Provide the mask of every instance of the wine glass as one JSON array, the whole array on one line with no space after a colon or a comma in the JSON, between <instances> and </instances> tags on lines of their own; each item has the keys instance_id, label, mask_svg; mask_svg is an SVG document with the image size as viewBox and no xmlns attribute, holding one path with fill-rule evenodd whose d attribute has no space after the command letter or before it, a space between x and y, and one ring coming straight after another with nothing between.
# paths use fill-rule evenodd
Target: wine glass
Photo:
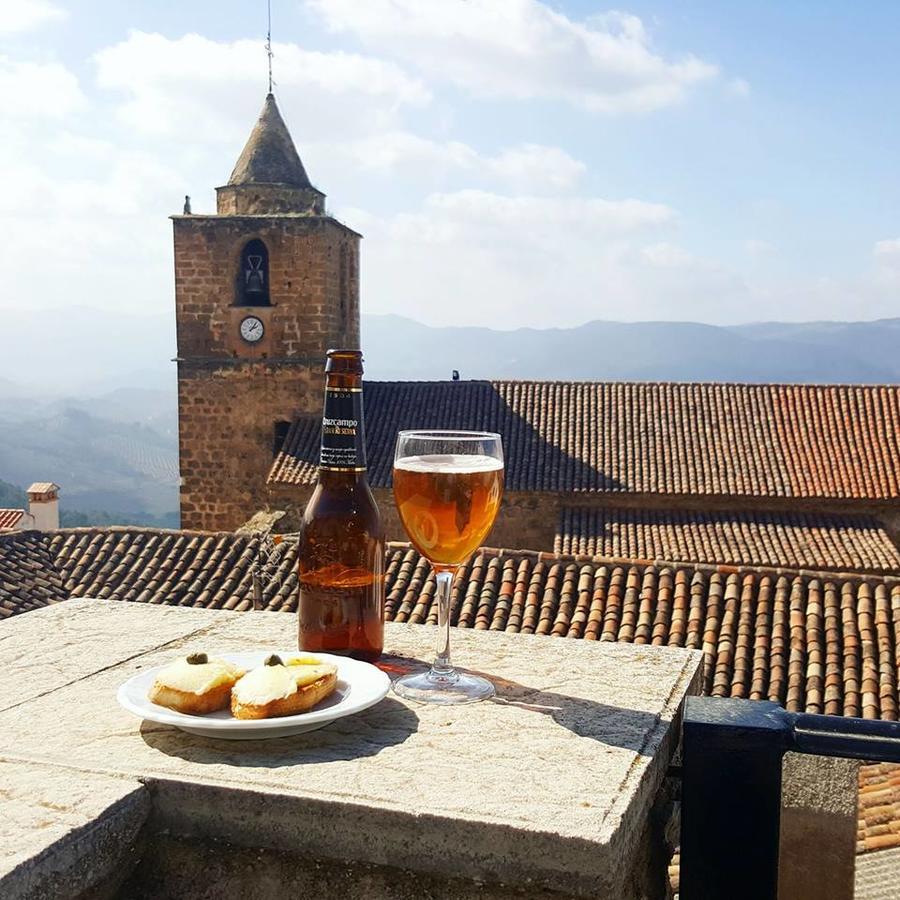
<instances>
[{"instance_id":1,"label":"wine glass","mask_svg":"<svg viewBox=\"0 0 900 900\"><path fill-rule=\"evenodd\" d=\"M500 434L484 432L450 431L401 431L398 436L393 473L393 489L399 516L412 543L431 563L437 581L438 633L435 660L428 672L403 676L394 683L394 689L400 696L422 702L450 704L478 701L494 696L494 688L489 680L456 670L450 663L449 632L451 586L456 570L482 542L491 529L499 509L503 489L504 467Z\"/></svg>"}]
</instances>

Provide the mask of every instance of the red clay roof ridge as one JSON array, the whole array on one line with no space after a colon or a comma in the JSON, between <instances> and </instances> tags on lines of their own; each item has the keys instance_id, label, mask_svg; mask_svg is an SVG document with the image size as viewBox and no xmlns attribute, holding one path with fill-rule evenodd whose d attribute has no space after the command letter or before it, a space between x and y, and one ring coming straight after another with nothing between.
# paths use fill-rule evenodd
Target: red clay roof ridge
<instances>
[{"instance_id":1,"label":"red clay roof ridge","mask_svg":"<svg viewBox=\"0 0 900 900\"><path fill-rule=\"evenodd\" d=\"M541 562L624 567L649 567L657 569L686 569L709 574L755 575L777 577L798 577L829 581L833 580L866 583L879 583L900 584L900 576L852 571L744 565L731 565L700 563L683 560L646 559L594 556L587 554L568 554L525 549L482 547L475 552L492 558L526 558ZM390 550L419 552L410 544L403 542L388 542L386 546Z\"/></svg>"},{"instance_id":2,"label":"red clay roof ridge","mask_svg":"<svg viewBox=\"0 0 900 900\"><path fill-rule=\"evenodd\" d=\"M461 379L455 382L449 379L364 379L364 383L372 383L393 385L465 383L500 384L611 384L627 386L667 386L716 387L720 386L744 388L813 388L818 389L841 388L866 389L885 388L900 391L900 384L884 382L753 382L706 380L702 381L656 380L594 379L529 379L525 378L491 379L485 378Z\"/></svg>"}]
</instances>

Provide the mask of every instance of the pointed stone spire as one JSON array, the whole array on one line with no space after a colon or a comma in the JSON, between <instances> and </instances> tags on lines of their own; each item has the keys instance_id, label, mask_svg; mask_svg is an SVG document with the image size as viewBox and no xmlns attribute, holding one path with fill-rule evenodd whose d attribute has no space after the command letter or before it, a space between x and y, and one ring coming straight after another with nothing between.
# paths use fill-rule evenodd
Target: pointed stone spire
<instances>
[{"instance_id":1,"label":"pointed stone spire","mask_svg":"<svg viewBox=\"0 0 900 900\"><path fill-rule=\"evenodd\" d=\"M294 213L319 215L323 213L325 195L312 186L292 139L278 108L273 93L268 93L261 113L238 159L227 185L217 189L219 214L260 215L286 213Z\"/></svg>"},{"instance_id":2,"label":"pointed stone spire","mask_svg":"<svg viewBox=\"0 0 900 900\"><path fill-rule=\"evenodd\" d=\"M311 184L289 132L280 113L273 94L268 93L262 111L238 160L229 180L228 185L263 184L284 184L302 188L310 188Z\"/></svg>"}]
</instances>

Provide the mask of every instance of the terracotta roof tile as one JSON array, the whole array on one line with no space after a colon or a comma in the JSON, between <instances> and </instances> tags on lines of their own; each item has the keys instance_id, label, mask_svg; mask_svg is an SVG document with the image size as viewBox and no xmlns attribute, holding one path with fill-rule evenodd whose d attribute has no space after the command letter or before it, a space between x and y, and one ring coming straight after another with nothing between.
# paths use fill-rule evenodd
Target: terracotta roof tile
<instances>
[{"instance_id":1,"label":"terracotta roof tile","mask_svg":"<svg viewBox=\"0 0 900 900\"><path fill-rule=\"evenodd\" d=\"M451 620L457 626L595 640L620 641L701 649L705 656L703 690L707 695L773 700L792 710L891 719L898 717L896 674L900 651L900 579L757 568L609 561L529 552L481 549L461 571L454 586ZM426 562L406 545L392 545L387 556L387 615L397 621L436 623L433 605L434 583Z\"/></svg>"},{"instance_id":2,"label":"terracotta roof tile","mask_svg":"<svg viewBox=\"0 0 900 900\"><path fill-rule=\"evenodd\" d=\"M700 563L798 568L897 574L900 570L900 552L879 522L871 516L788 513L751 513L642 509L573 507L562 510L554 548L558 553L650 560L680 560Z\"/></svg>"},{"instance_id":3,"label":"terracotta roof tile","mask_svg":"<svg viewBox=\"0 0 900 900\"><path fill-rule=\"evenodd\" d=\"M38 609L66 599L68 595L56 570L53 557L44 534L36 531L24 531L0 535L0 620L19 613Z\"/></svg>"},{"instance_id":4,"label":"terracotta roof tile","mask_svg":"<svg viewBox=\"0 0 900 900\"><path fill-rule=\"evenodd\" d=\"M77 597L86 596L104 599L212 608L248 609L253 607L253 570L259 550L259 539L230 533L209 533L121 527L62 530L48 534L47 544L68 595Z\"/></svg>"},{"instance_id":5,"label":"terracotta roof tile","mask_svg":"<svg viewBox=\"0 0 900 900\"><path fill-rule=\"evenodd\" d=\"M0 508L0 530L13 529L17 526L25 514L25 509Z\"/></svg>"},{"instance_id":6,"label":"terracotta roof tile","mask_svg":"<svg viewBox=\"0 0 900 900\"><path fill-rule=\"evenodd\" d=\"M30 494L33 493L47 493L60 490L60 486L52 482L35 482L28 487L26 493Z\"/></svg>"},{"instance_id":7,"label":"terracotta roof tile","mask_svg":"<svg viewBox=\"0 0 900 900\"><path fill-rule=\"evenodd\" d=\"M859 806L860 812L857 839L857 852L861 853L892 847L900 847L900 765L885 763L860 766L859 775Z\"/></svg>"},{"instance_id":8,"label":"terracotta roof tile","mask_svg":"<svg viewBox=\"0 0 900 900\"><path fill-rule=\"evenodd\" d=\"M396 433L403 428L457 428L495 430L503 435L509 490L650 493L668 495L892 499L900 497L900 385L782 385L666 383L488 381L450 382L371 382L364 383L370 479L375 486L389 486ZM297 419L268 476L271 484L309 483L315 476L321 422L315 416Z\"/></svg>"},{"instance_id":9,"label":"terracotta roof tile","mask_svg":"<svg viewBox=\"0 0 900 900\"><path fill-rule=\"evenodd\" d=\"M743 567L606 560L532 552L482 549L461 569L454 587L451 621L460 627L695 648L704 652L703 691L709 695L773 700L792 710L892 719L898 718L897 668L900 663L900 578ZM68 596L89 596L112 600L245 610L254 607L254 592L265 610L296 610L295 542L288 537L277 544L242 535L131 528L96 528L0 537L0 587L8 614ZM434 579L427 562L405 544L392 544L386 554L386 616L396 621L435 622Z\"/></svg>"}]
</instances>

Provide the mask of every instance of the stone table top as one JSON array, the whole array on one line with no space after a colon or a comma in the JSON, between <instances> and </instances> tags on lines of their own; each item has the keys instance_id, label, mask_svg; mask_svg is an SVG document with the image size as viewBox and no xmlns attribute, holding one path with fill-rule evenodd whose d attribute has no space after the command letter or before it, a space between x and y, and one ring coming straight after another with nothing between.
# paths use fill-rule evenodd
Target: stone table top
<instances>
[{"instance_id":1,"label":"stone table top","mask_svg":"<svg viewBox=\"0 0 900 900\"><path fill-rule=\"evenodd\" d=\"M304 735L265 741L208 740L135 718L117 705L118 685L135 673L191 651L222 652L292 646L296 619L288 614L215 611L91 600L73 600L16 617L0 626L0 760L13 785L44 784L33 800L49 827L20 829L27 812L0 821L0 845L16 849L0 865L13 875L33 843L34 854L144 785L151 796L155 821L176 831L210 835L244 846L262 846L487 881L531 884L577 895L628 896L629 863L644 839L650 810L677 740L677 719L685 694L696 691L701 654L684 650L453 629L454 661L490 676L498 688L495 700L463 707L422 707L391 695L375 707ZM431 626L387 624L385 666L392 671L407 670L413 659L427 659L434 640ZM19 787L14 802L27 805L27 791Z\"/></svg>"}]
</instances>

